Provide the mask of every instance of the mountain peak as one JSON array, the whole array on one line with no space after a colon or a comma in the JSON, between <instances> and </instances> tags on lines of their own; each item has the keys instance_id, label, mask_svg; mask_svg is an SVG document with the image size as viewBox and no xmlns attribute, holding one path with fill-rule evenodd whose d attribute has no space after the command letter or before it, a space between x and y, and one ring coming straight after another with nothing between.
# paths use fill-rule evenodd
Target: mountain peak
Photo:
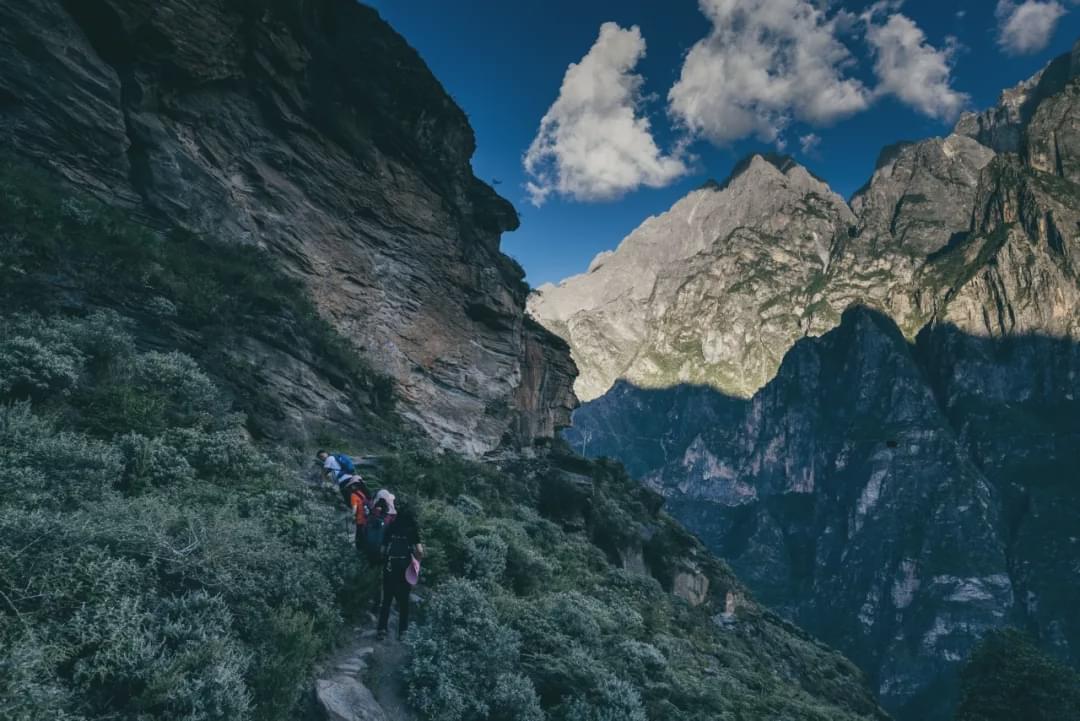
<instances>
[{"instance_id":1,"label":"mountain peak","mask_svg":"<svg viewBox=\"0 0 1080 721\"><path fill-rule=\"evenodd\" d=\"M1069 52L1056 57L1034 75L1001 93L997 105L981 112L965 112L959 119L953 133L970 137L1000 153L1019 153L1023 142L1023 130L1042 101L1061 92L1067 84L1080 74L1080 39Z\"/></svg>"},{"instance_id":2,"label":"mountain peak","mask_svg":"<svg viewBox=\"0 0 1080 721\"><path fill-rule=\"evenodd\" d=\"M770 152L750 154L736 163L728 177L723 183L715 184L715 190L721 190L726 189L736 180L743 177L751 177L763 175L772 175L777 172L786 177L792 177L793 174L801 172L809 178L823 185L827 185L826 181L813 173L799 163L791 156L786 154Z\"/></svg>"}]
</instances>

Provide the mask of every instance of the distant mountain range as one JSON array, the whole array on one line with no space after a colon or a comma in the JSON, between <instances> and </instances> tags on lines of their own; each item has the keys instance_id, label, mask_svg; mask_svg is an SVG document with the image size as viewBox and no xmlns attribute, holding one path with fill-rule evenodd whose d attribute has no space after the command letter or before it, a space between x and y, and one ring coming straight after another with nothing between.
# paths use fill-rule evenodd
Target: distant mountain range
<instances>
[{"instance_id":1,"label":"distant mountain range","mask_svg":"<svg viewBox=\"0 0 1080 721\"><path fill-rule=\"evenodd\" d=\"M965 114L949 137L895 144L882 152L872 179L847 202L790 157L756 155L741 163L724 183L709 183L643 224L581 275L537 289L528 302L532 316L569 343L580 372L575 391L588 402L576 412L567 439L587 455L620 458L637 477L667 495L669 509L730 563L760 598L849 655L869 674L884 706L905 719L944 718L955 701L957 667L987 628L1020 625L1074 667L1080 659L1080 342L1080 44L984 112Z\"/></svg>"}]
</instances>

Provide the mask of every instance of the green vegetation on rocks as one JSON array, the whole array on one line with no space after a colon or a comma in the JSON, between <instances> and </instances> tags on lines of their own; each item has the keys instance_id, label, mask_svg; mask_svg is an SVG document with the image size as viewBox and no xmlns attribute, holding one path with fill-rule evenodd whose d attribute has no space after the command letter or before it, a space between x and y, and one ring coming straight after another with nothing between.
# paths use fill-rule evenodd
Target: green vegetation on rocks
<instances>
[{"instance_id":1,"label":"green vegetation on rocks","mask_svg":"<svg viewBox=\"0 0 1080 721\"><path fill-rule=\"evenodd\" d=\"M1074 717L1080 707L1080 674L1041 652L1031 639L1013 628L987 635L973 653L961 674L962 696L955 721L1011 721L1022 718L1026 721L1055 721Z\"/></svg>"},{"instance_id":2,"label":"green vegetation on rocks","mask_svg":"<svg viewBox=\"0 0 1080 721\"><path fill-rule=\"evenodd\" d=\"M346 449L393 448L374 481L419 502L426 545L424 602L411 635L404 674L411 703L423 719L497 719L863 719L881 716L854 665L749 600L729 571L659 509L659 497L641 488L614 464L584 461L556 448L531 459L509 455L498 463L478 463L447 454L435 455L391 412L389 385L364 363L342 353L347 344L312 318L304 294L255 249L211 247L198 238L160 236L42 178L8 166L0 177L0 237L7 249L0 277L0 599L0 715L14 719L284 719L305 715L312 668L368 600L365 574L346 539L334 501L298 481L310 450L265 422L282 399L245 375L242 356L228 351L272 331L305 349L314 364L347 388L370 424L363 437L347 426L332 428Z\"/></svg>"},{"instance_id":3,"label":"green vegetation on rocks","mask_svg":"<svg viewBox=\"0 0 1080 721\"><path fill-rule=\"evenodd\" d=\"M17 315L0 318L0 366L6 380L0 417L0 644L10 653L0 668L0 690L6 719L182 718L195 719L287 718L302 690L301 679L321 649L333 639L357 567L341 555L331 516L293 479L289 464L274 459L252 441L242 424L243 416L229 411L213 382L191 357L175 352L138 352L125 322L115 313L97 312L85 317Z\"/></svg>"},{"instance_id":4,"label":"green vegetation on rocks","mask_svg":"<svg viewBox=\"0 0 1080 721\"><path fill-rule=\"evenodd\" d=\"M0 156L0 301L5 309L82 314L95 307L116 308L139 327L137 335L144 346L181 347L211 373L222 380L233 406L246 414L249 427L258 434L275 435L286 412L279 400L265 390L262 376L268 371L236 345L241 339L283 350L309 361L361 409L365 409L364 426L384 425L392 415L393 395L390 379L374 371L332 327L320 317L298 281L281 272L269 254L251 245L216 243L187 231L155 232L129 219L130 213L110 208L90 198L61 189L40 172Z\"/></svg>"}]
</instances>

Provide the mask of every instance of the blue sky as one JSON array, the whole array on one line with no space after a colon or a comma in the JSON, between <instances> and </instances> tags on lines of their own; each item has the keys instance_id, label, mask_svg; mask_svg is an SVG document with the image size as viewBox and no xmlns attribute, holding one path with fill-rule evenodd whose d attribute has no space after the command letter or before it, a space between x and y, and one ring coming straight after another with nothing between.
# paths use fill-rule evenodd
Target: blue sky
<instances>
[{"instance_id":1,"label":"blue sky","mask_svg":"<svg viewBox=\"0 0 1080 721\"><path fill-rule=\"evenodd\" d=\"M700 0L560 0L368 0L418 51L469 117L478 138L473 170L517 206L523 226L503 237L503 249L522 263L533 286L584 271L595 253L612 248L647 216L661 212L709 178L724 179L737 160L755 150L775 150L778 143L847 198L868 179L880 148L895 141L947 134L959 107L982 108L993 104L1001 90L1031 75L1080 36L1079 0L885 0L866 16L871 0L832 2L807 25L789 24L790 13L769 18L769 10L824 5L820 0ZM590 127L568 120L592 101L590 91L605 94L612 86L604 72L640 77L625 113L637 122L626 141L665 168L644 173L641 187L624 173L613 190L599 154L582 161L570 150ZM556 135L548 137L556 150L544 158L548 191L541 206L533 205L523 160L546 114L559 96L569 63L579 63L587 53L598 62L581 66L600 70L568 87ZM749 73L787 52L793 36L812 63L787 85L756 88L733 71L711 72L754 56L767 59L749 64ZM680 83L681 116L669 94L682 75L690 48L710 35L715 39L694 52L697 81ZM889 55L888 38L912 37L921 41L920 55ZM615 55L638 57L643 43L645 56L611 70ZM747 27L758 27L760 44L735 48L753 32ZM812 134L820 141L805 153L799 141ZM908 61L930 70L921 83ZM609 23L608 42L598 42L602 24ZM710 19L702 9L723 6ZM821 55L830 57L821 68L812 61ZM739 5L745 13L723 15Z\"/></svg>"}]
</instances>

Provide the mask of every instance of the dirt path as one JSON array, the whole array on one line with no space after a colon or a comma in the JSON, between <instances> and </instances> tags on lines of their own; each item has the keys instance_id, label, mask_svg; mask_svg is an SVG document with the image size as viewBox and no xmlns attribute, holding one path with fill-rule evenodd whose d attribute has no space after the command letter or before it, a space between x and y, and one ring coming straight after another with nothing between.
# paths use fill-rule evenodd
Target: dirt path
<instances>
[{"instance_id":1,"label":"dirt path","mask_svg":"<svg viewBox=\"0 0 1080 721\"><path fill-rule=\"evenodd\" d=\"M376 616L371 613L363 614L362 620L350 629L341 647L322 661L317 668L315 686L316 698L328 721L415 721L415 716L408 707L400 671L407 657L406 647L396 639L397 615L396 609L391 612L389 624L390 634L382 642L376 639ZM350 547L353 543L351 513L345 512L342 516L342 541ZM337 496L330 497L326 485L313 474L307 483L327 494L329 503L337 502Z\"/></svg>"},{"instance_id":2,"label":"dirt path","mask_svg":"<svg viewBox=\"0 0 1080 721\"><path fill-rule=\"evenodd\" d=\"M329 721L412 721L416 718L408 708L400 672L407 655L405 646L394 639L393 632L384 641L376 641L375 620L374 614L368 614L365 622L351 630L345 644L321 664L315 685L316 696ZM391 614L390 629L396 628L396 613Z\"/></svg>"}]
</instances>

